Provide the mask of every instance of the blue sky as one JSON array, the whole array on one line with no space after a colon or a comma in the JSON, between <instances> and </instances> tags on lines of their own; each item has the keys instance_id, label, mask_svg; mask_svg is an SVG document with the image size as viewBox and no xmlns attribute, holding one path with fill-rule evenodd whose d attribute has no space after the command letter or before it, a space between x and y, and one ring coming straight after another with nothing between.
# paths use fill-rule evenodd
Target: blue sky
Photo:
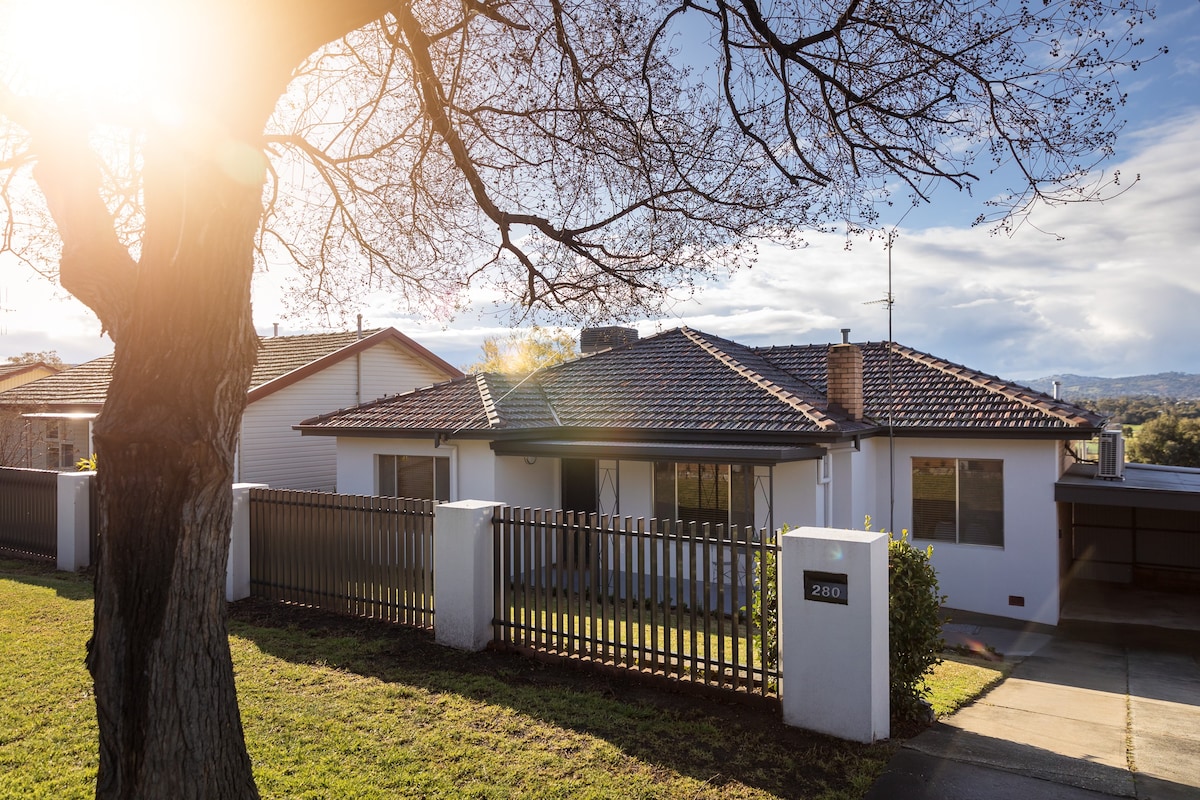
<instances>
[{"instance_id":1,"label":"blue sky","mask_svg":"<svg viewBox=\"0 0 1200 800\"><path fill-rule=\"evenodd\" d=\"M900 222L893 251L894 337L899 342L987 372L1018 379L1061 373L1119 376L1167 371L1200 372L1200 89L1200 1L1174 0L1161 4L1158 19L1145 29L1147 53L1165 44L1171 52L1122 79L1130 98L1124 114L1129 120L1107 172L1119 169L1129 191L1105 203L1041 209L1012 236L970 226L985 199L943 190ZM841 327L850 327L855 341L887 338L887 315L881 305L867 305L887 291L887 254L880 241L858 240L848 251L841 235L814 235L801 251L762 246L757 266L671 304L669 316L635 323L643 334L685 324L753 345L838 341ZM112 352L92 314L19 265L0 260L0 355L52 348L72 363ZM475 360L484 337L504 333L502 320L469 310L450 324L395 315L384 297L362 309L368 327L395 325L455 365ZM269 334L282 314L274 286L260 280L255 287L255 319L260 333ZM281 333L317 330L284 323Z\"/></svg>"}]
</instances>

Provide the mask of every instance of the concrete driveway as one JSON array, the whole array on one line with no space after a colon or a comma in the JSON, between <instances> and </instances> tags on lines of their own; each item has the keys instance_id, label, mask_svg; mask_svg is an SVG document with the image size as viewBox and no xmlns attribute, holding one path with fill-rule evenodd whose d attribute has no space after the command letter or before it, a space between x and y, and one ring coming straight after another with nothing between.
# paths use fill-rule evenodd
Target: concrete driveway
<instances>
[{"instance_id":1,"label":"concrete driveway","mask_svg":"<svg viewBox=\"0 0 1200 800\"><path fill-rule=\"evenodd\" d=\"M1007 679L990 693L905 743L867 796L869 800L1015 800L1121 797L1161 800L1200 800L1200 655L1084 642L1037 634L1023 638L1030 651ZM1013 632L992 632L998 636L1013 636Z\"/></svg>"}]
</instances>

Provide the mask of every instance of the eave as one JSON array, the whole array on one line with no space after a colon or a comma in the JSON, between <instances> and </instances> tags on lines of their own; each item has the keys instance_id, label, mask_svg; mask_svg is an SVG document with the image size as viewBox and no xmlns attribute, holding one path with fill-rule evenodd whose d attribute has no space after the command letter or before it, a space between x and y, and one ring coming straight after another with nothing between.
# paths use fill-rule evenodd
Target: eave
<instances>
[{"instance_id":1,"label":"eave","mask_svg":"<svg viewBox=\"0 0 1200 800\"><path fill-rule=\"evenodd\" d=\"M647 441L633 442L585 440L499 440L492 443L491 448L498 455L508 456L627 460L632 461L666 461L771 465L779 463L819 459L827 452L823 447L802 445L726 444L707 442L663 442Z\"/></svg>"}]
</instances>

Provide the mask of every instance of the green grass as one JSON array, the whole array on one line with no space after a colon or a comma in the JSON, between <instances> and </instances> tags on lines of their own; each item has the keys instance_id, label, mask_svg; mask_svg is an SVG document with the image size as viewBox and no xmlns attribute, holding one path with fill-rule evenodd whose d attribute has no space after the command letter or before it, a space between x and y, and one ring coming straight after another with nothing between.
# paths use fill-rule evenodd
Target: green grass
<instances>
[{"instance_id":1,"label":"green grass","mask_svg":"<svg viewBox=\"0 0 1200 800\"><path fill-rule=\"evenodd\" d=\"M941 664L936 666L925 682L931 692L927 697L939 719L968 704L1000 683L1011 671L1013 664L1005 661L985 659L977 656L945 653Z\"/></svg>"},{"instance_id":2,"label":"green grass","mask_svg":"<svg viewBox=\"0 0 1200 800\"><path fill-rule=\"evenodd\" d=\"M778 711L706 699L499 653L464 653L437 646L426 633L259 601L234 605L231 641L244 726L258 784L264 798L792 798L859 799L885 765L895 745L858 746L785 726ZM97 733L90 679L82 662L92 614L90 580L19 562L0 561L0 680L5 700L0 706L0 798L86 798L94 796Z\"/></svg>"}]
</instances>

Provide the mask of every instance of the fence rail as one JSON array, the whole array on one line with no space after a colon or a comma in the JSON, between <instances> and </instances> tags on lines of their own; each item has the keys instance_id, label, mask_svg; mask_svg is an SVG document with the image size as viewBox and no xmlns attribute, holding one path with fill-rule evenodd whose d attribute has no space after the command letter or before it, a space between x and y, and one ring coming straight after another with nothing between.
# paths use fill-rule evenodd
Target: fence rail
<instances>
[{"instance_id":1,"label":"fence rail","mask_svg":"<svg viewBox=\"0 0 1200 800\"><path fill-rule=\"evenodd\" d=\"M771 583L778 546L768 532L654 520L617 519L601 516L504 507L494 517L496 585L494 639L503 646L521 650L535 650L765 697L779 697L773 593L768 593L761 615L754 612L757 591Z\"/></svg>"},{"instance_id":2,"label":"fence rail","mask_svg":"<svg viewBox=\"0 0 1200 800\"><path fill-rule=\"evenodd\" d=\"M0 553L5 552L53 560L57 557L57 472L53 471L10 468L0 468Z\"/></svg>"},{"instance_id":3,"label":"fence rail","mask_svg":"<svg viewBox=\"0 0 1200 800\"><path fill-rule=\"evenodd\" d=\"M250 593L260 597L426 628L433 627L433 501L356 496L286 490L254 489L250 491Z\"/></svg>"}]
</instances>

